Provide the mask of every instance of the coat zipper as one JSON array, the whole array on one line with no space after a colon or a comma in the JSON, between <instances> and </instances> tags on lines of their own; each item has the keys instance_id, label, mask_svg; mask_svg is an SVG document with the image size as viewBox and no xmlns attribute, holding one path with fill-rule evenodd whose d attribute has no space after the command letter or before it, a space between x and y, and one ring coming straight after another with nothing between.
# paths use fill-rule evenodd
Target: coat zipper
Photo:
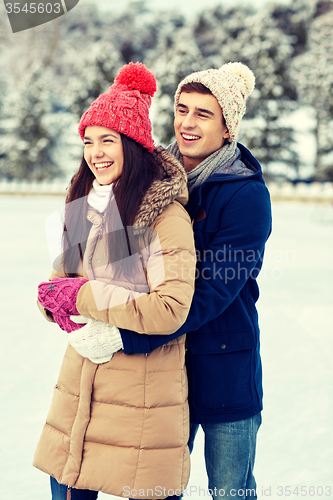
<instances>
[{"instance_id":1,"label":"coat zipper","mask_svg":"<svg viewBox=\"0 0 333 500\"><path fill-rule=\"evenodd\" d=\"M71 500L71 488L69 485L67 488L67 495L66 500Z\"/></svg>"}]
</instances>

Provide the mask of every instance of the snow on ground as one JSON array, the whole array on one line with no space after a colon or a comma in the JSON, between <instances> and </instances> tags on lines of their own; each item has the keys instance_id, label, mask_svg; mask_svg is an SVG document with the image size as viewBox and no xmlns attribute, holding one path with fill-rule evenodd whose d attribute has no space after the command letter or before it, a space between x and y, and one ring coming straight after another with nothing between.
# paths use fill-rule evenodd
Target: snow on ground
<instances>
[{"instance_id":1,"label":"snow on ground","mask_svg":"<svg viewBox=\"0 0 333 500\"><path fill-rule=\"evenodd\" d=\"M332 384L333 380L332 348L333 298L333 206L322 204L281 202L273 204L274 229L267 248L265 265L260 277L261 295L258 303L262 336L262 349L265 397L262 427L259 431L256 470L259 498L333 498ZM62 197L0 196L1 236L0 260L2 264L0 300L1 335L1 415L0 440L1 500L48 500L50 496L47 476L31 466L33 454L50 402L66 343L66 335L54 325L46 322L36 308L36 291L38 283L48 278L50 265L43 226L48 215L62 204ZM198 500L208 496L202 452L203 436L199 433L192 456L191 499ZM111 497L100 493L99 498L106 499Z\"/></svg>"}]
</instances>

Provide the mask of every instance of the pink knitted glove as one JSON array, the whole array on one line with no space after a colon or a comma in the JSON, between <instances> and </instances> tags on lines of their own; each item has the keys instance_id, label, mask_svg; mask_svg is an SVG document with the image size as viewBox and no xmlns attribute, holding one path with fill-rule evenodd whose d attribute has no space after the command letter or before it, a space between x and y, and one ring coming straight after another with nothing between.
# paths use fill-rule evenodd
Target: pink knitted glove
<instances>
[{"instance_id":1,"label":"pink knitted glove","mask_svg":"<svg viewBox=\"0 0 333 500\"><path fill-rule=\"evenodd\" d=\"M38 300L42 305L44 307L52 313L54 318L54 314L62 316L78 315L79 313L76 307L77 293L78 295L79 290L88 280L76 278L60 278L54 277L51 282L42 282L38 287Z\"/></svg>"},{"instance_id":2,"label":"pink knitted glove","mask_svg":"<svg viewBox=\"0 0 333 500\"><path fill-rule=\"evenodd\" d=\"M69 333L76 331L86 325L83 324L78 324L74 322L70 319L70 316L63 316L59 314L55 313L54 312L53 317L54 321L58 324L60 328L68 333Z\"/></svg>"}]
</instances>

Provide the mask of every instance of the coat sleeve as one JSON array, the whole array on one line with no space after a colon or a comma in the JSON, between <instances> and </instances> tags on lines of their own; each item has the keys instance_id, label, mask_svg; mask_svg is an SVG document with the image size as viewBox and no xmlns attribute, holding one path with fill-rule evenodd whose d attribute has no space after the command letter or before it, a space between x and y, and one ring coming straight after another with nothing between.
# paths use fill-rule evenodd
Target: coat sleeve
<instances>
[{"instance_id":1,"label":"coat sleeve","mask_svg":"<svg viewBox=\"0 0 333 500\"><path fill-rule=\"evenodd\" d=\"M197 278L195 284L195 291L190 311L186 320L179 330L169 337L139 336L129 329L121 329L121 331L125 354L148 352L179 336L197 329L220 315L231 303L235 299L249 279L255 280L261 268L265 244L271 230L271 214L269 192L262 183L252 182L247 184L235 193L221 215L220 225L219 229L208 246L204 255L198 255L197 272Z\"/></svg>"},{"instance_id":2,"label":"coat sleeve","mask_svg":"<svg viewBox=\"0 0 333 500\"><path fill-rule=\"evenodd\" d=\"M126 289L94 279L82 286L78 294L76 306L81 315L102 321L124 329L133 330L140 334L170 335L179 329L185 321L189 311L194 291L195 263L195 253L193 233L190 220L185 210L177 203L172 203L156 220L154 225L159 241L159 253L163 263L163 279L153 284L148 280L149 293L140 294L136 292L129 294ZM129 297L117 305L114 305L114 295L118 294ZM148 261L148 267L151 259L156 261L158 256L153 254ZM100 297L104 305L100 307L101 302Z\"/></svg>"}]
</instances>

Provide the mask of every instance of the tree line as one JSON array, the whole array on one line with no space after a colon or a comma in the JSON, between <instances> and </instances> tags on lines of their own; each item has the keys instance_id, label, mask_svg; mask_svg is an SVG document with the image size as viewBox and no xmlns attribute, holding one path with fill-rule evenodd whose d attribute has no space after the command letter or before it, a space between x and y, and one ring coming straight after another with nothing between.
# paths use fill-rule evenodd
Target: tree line
<instances>
[{"instance_id":1,"label":"tree line","mask_svg":"<svg viewBox=\"0 0 333 500\"><path fill-rule=\"evenodd\" d=\"M159 86L152 105L153 133L157 143L167 144L174 139L173 126L173 96L179 82L190 72L219 66L230 61L240 61L248 65L256 75L256 88L248 102L239 140L249 148L262 164L267 178L280 172L289 177L304 177L304 155L308 151L300 134L304 120L308 122L313 145L312 177L321 180L333 180L333 2L329 0L291 0L289 4L270 4L260 10L239 6L232 8L218 5L188 18L174 10L152 11L142 0L133 0L117 12L100 12L94 4L78 6L66 15L43 26L15 34L10 33L8 19L0 19L0 178L42 180L61 176L76 168L82 152L77 136L76 127L80 117L94 99L107 90L122 65L131 61L142 61L155 75Z\"/></svg>"}]
</instances>

